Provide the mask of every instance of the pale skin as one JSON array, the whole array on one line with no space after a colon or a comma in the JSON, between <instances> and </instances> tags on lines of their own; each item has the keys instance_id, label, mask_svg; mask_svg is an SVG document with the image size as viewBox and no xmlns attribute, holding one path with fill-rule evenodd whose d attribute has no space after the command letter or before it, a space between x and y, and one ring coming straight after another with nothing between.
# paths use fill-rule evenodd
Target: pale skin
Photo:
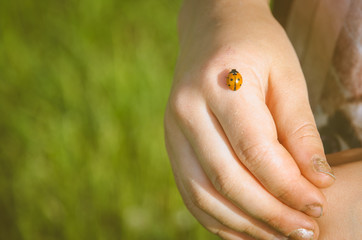
<instances>
[{"instance_id":1,"label":"pale skin","mask_svg":"<svg viewBox=\"0 0 362 240\"><path fill-rule=\"evenodd\" d=\"M225 239L283 239L287 236L297 239L318 239L319 227L315 218L326 212L326 198L320 188L330 187L334 182L334 177L325 163L323 171L317 171L313 164L317 160L321 162L326 159L320 139L309 104L305 81L296 54L283 29L272 16L267 0L185 0L179 18L180 53L176 68L174 81L165 115L165 132L167 148L177 184L186 205L191 212L205 228ZM226 85L225 79L229 71L234 68L240 72L244 80L242 87L236 92L231 91ZM294 235L299 228L311 233L313 237L304 238Z\"/></svg>"}]
</instances>

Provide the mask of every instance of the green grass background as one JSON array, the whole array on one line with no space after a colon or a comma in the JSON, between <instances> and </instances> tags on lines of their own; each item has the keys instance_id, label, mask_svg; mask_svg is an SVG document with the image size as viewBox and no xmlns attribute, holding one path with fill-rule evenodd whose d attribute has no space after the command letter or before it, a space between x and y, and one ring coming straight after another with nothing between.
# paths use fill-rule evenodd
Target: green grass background
<instances>
[{"instance_id":1,"label":"green grass background","mask_svg":"<svg viewBox=\"0 0 362 240\"><path fill-rule=\"evenodd\" d=\"M176 22L181 0L22 0L0 1L0 239L127 239L217 239L201 227L186 210L174 182L164 145L163 132L163 114L172 80L173 71L178 52Z\"/></svg>"}]
</instances>

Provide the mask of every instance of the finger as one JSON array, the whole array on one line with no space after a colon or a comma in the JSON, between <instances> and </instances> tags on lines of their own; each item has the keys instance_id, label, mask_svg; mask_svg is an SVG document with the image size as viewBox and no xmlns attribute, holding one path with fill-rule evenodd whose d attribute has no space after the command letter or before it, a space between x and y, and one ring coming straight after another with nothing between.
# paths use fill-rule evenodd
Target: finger
<instances>
[{"instance_id":1,"label":"finger","mask_svg":"<svg viewBox=\"0 0 362 240\"><path fill-rule=\"evenodd\" d=\"M242 166L225 141L218 133L210 118L204 120L200 115L198 118L201 126L195 125L195 128L199 130L195 135L193 143L196 143L195 149L201 149L198 153L199 160L203 166L215 187L226 197L246 213L256 219L268 224L285 235L289 235L299 229L305 229L306 232L315 231L315 237L318 233L318 227L314 221L300 212L290 208L280 202L267 192L256 180L244 166ZM189 169L185 170L185 175L190 175L190 169L195 169L195 166L185 160L191 158L185 156L181 161ZM185 154L185 148L182 143L174 144L181 151L179 155ZM180 172L180 167L178 167L176 172ZM197 113L203 113L199 109ZM203 198L197 197L198 201ZM175 135L171 138L175 139ZM189 187L192 189L196 187ZM213 209L220 209L216 207Z\"/></svg>"},{"instance_id":2,"label":"finger","mask_svg":"<svg viewBox=\"0 0 362 240\"><path fill-rule=\"evenodd\" d=\"M263 185L266 189L283 202L294 209L302 211L313 217L319 217L322 211L322 207L325 202L323 194L313 185L302 176L299 169L294 160L283 146L278 141L276 130L273 119L264 101L263 96L260 92L259 83L256 76L247 69L242 69L243 75L246 81L241 89L237 92L228 91L220 88L212 94L208 100L211 109L220 123L233 149L240 160Z\"/></svg>"},{"instance_id":3,"label":"finger","mask_svg":"<svg viewBox=\"0 0 362 240\"><path fill-rule=\"evenodd\" d=\"M195 149L199 149L197 153L199 161L206 172L209 178L217 190L226 197L232 201L245 212L257 219L266 223L286 235L299 228L310 229L314 228L315 222L304 214L289 207L279 201L267 192L238 159L232 151L231 147L228 143L226 137L223 133L221 127L213 115L210 114L208 119L202 120L203 124L197 127L199 134L195 135L203 137L196 137L192 140Z\"/></svg>"},{"instance_id":4,"label":"finger","mask_svg":"<svg viewBox=\"0 0 362 240\"><path fill-rule=\"evenodd\" d=\"M335 177L330 167L327 162L324 152L322 142L317 129L311 109L309 104L307 91L303 75L299 66L291 62L287 68L280 67L271 72L271 76L268 106L274 118L277 128L279 140L292 156L298 165L303 175L311 182L318 187L324 188L329 186L334 183ZM298 66L293 68L289 66Z\"/></svg>"},{"instance_id":5,"label":"finger","mask_svg":"<svg viewBox=\"0 0 362 240\"><path fill-rule=\"evenodd\" d=\"M182 195L183 196L189 196L185 198L184 199L187 207L192 214L200 223L202 225L209 231L214 234L219 236L223 239L232 240L251 240L256 239L251 237L246 234L234 231L227 227L223 225L215 219L207 214L199 208L193 203L190 200L189 194L184 187L180 179L176 179L177 184Z\"/></svg>"},{"instance_id":6,"label":"finger","mask_svg":"<svg viewBox=\"0 0 362 240\"><path fill-rule=\"evenodd\" d=\"M268 224L286 236L297 229L301 229L312 230L317 228L315 221L300 212L290 208L279 201L264 189L253 176L240 162L234 154L220 126L217 121L210 113L205 110L206 106L200 108L193 114L198 114L193 117L199 121L193 124L191 129L193 136L191 142L197 154L198 159L209 178L217 190L246 213L255 218L263 222Z\"/></svg>"},{"instance_id":7,"label":"finger","mask_svg":"<svg viewBox=\"0 0 362 240\"><path fill-rule=\"evenodd\" d=\"M193 215L197 218L201 225L202 225L208 230L212 233L219 236L223 239L232 240L254 240L256 239L251 237L246 234L234 231L226 227L213 218L208 215L199 208L197 208L192 202L188 204L188 208Z\"/></svg>"},{"instance_id":8,"label":"finger","mask_svg":"<svg viewBox=\"0 0 362 240\"><path fill-rule=\"evenodd\" d=\"M192 149L183 134L173 128L172 130L166 131L167 147L175 174L177 182L185 203L191 211L194 211L195 207L217 221L227 229L230 229L236 232L242 233L257 239L268 239L279 238L282 236L260 222L248 216L226 199L221 196L213 187L200 166ZM200 216L196 214L195 216L198 220ZM206 226L209 230L211 228Z\"/></svg>"}]
</instances>

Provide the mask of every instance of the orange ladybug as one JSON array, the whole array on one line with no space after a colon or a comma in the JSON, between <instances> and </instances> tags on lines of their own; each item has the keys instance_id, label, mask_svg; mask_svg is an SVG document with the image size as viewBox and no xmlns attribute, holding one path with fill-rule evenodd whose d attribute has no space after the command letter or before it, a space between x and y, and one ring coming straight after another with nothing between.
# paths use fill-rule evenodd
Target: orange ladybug
<instances>
[{"instance_id":1,"label":"orange ladybug","mask_svg":"<svg viewBox=\"0 0 362 240\"><path fill-rule=\"evenodd\" d=\"M227 80L227 84L230 89L234 91L238 90L241 86L243 82L242 76L241 75L236 69L232 69L228 75Z\"/></svg>"}]
</instances>

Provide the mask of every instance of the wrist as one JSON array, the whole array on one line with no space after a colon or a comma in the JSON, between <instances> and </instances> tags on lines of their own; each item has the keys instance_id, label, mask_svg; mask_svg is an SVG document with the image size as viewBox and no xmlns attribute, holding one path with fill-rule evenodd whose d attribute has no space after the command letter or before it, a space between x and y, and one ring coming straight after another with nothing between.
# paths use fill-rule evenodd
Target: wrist
<instances>
[{"instance_id":1,"label":"wrist","mask_svg":"<svg viewBox=\"0 0 362 240\"><path fill-rule=\"evenodd\" d=\"M251 30L250 23L264 22L262 21L273 19L269 5L269 0L229 0L225 1L215 0L185 0L179 14L178 24L180 43L183 42L183 38L193 37L197 36L197 40L205 36L214 40L215 35L212 35L218 33L227 34L237 29L241 32L247 32Z\"/></svg>"},{"instance_id":2,"label":"wrist","mask_svg":"<svg viewBox=\"0 0 362 240\"><path fill-rule=\"evenodd\" d=\"M245 12L250 8L252 9L256 7L262 9L262 8L270 10L270 0L212 0L184 0L180 13L180 17L179 22L181 22L187 19L187 17L197 16L210 17L215 14L226 9L230 11Z\"/></svg>"}]
</instances>

